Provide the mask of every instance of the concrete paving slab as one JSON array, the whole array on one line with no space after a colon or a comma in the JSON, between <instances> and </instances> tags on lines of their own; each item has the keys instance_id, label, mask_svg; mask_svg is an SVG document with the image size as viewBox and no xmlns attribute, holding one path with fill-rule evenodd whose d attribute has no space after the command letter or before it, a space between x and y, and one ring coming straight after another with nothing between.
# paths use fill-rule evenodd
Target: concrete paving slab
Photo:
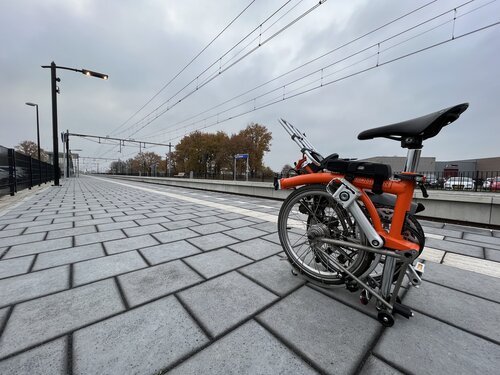
<instances>
[{"instance_id":1,"label":"concrete paving slab","mask_svg":"<svg viewBox=\"0 0 500 375\"><path fill-rule=\"evenodd\" d=\"M196 246L204 251L211 250L230 245L238 242L238 240L221 233L215 233L195 238L187 239L190 243Z\"/></svg>"},{"instance_id":2,"label":"concrete paving slab","mask_svg":"<svg viewBox=\"0 0 500 375\"><path fill-rule=\"evenodd\" d=\"M76 217L72 218L75 223L75 227L82 226L96 225L103 224L113 223L115 222L112 218L92 219L88 219Z\"/></svg>"},{"instance_id":3,"label":"concrete paving slab","mask_svg":"<svg viewBox=\"0 0 500 375\"><path fill-rule=\"evenodd\" d=\"M491 232L489 235L485 235L470 233L465 233L464 235L464 239L475 241L482 243L491 244L500 246L500 238L491 236Z\"/></svg>"},{"instance_id":4,"label":"concrete paving slab","mask_svg":"<svg viewBox=\"0 0 500 375\"><path fill-rule=\"evenodd\" d=\"M41 241L45 238L46 234L45 232L41 232L43 233L38 233L21 235L12 237L0 238L0 247L6 247L13 246L21 244L37 242L37 241Z\"/></svg>"},{"instance_id":5,"label":"concrete paving slab","mask_svg":"<svg viewBox=\"0 0 500 375\"><path fill-rule=\"evenodd\" d=\"M426 240L426 246L437 249L451 252L469 256L470 257L474 257L483 258L484 256L483 248L479 246L476 246L458 243L459 242L446 241L428 238Z\"/></svg>"},{"instance_id":6,"label":"concrete paving slab","mask_svg":"<svg viewBox=\"0 0 500 375\"><path fill-rule=\"evenodd\" d=\"M45 344L23 353L0 362L0 373L4 375L14 375L25 374L36 375L59 374L61 375L68 374L67 367L67 354L68 350L67 337L63 337Z\"/></svg>"},{"instance_id":7,"label":"concrete paving slab","mask_svg":"<svg viewBox=\"0 0 500 375\"><path fill-rule=\"evenodd\" d=\"M485 275L444 265L426 262L425 267L425 272L423 276L424 280L432 282L469 293L481 297L495 301L500 302L500 291L498 278Z\"/></svg>"},{"instance_id":8,"label":"concrete paving slab","mask_svg":"<svg viewBox=\"0 0 500 375\"><path fill-rule=\"evenodd\" d=\"M97 232L97 230L95 226L83 226L85 227L80 227L64 229L52 231L48 232L46 239L53 239L66 237L79 235L82 234L88 234Z\"/></svg>"},{"instance_id":9,"label":"concrete paving slab","mask_svg":"<svg viewBox=\"0 0 500 375\"><path fill-rule=\"evenodd\" d=\"M465 239L459 239L448 237L446 237L445 240L455 242L457 242L470 245L484 247L488 247L493 249L500 250L500 245L496 245L491 243L487 243L481 242Z\"/></svg>"},{"instance_id":10,"label":"concrete paving slab","mask_svg":"<svg viewBox=\"0 0 500 375\"><path fill-rule=\"evenodd\" d=\"M226 213L226 212L222 214L217 215L220 217L226 220L234 221L238 219L244 218L244 215L239 214L235 213Z\"/></svg>"},{"instance_id":11,"label":"concrete paving slab","mask_svg":"<svg viewBox=\"0 0 500 375\"><path fill-rule=\"evenodd\" d=\"M258 229L250 227L241 227L243 228L238 228L223 232L226 234L237 239L245 241L254 238L260 237L268 234L268 233Z\"/></svg>"},{"instance_id":12,"label":"concrete paving slab","mask_svg":"<svg viewBox=\"0 0 500 375\"><path fill-rule=\"evenodd\" d=\"M403 375L403 373L392 367L386 363L372 355L370 355L359 374L362 375Z\"/></svg>"},{"instance_id":13,"label":"concrete paving slab","mask_svg":"<svg viewBox=\"0 0 500 375\"><path fill-rule=\"evenodd\" d=\"M232 272L210 280L179 293L179 298L186 304L193 314L206 328L212 336L216 336L233 327L249 317L265 306L277 299L277 296L235 272Z\"/></svg>"},{"instance_id":14,"label":"concrete paving slab","mask_svg":"<svg viewBox=\"0 0 500 375\"><path fill-rule=\"evenodd\" d=\"M173 230L185 228L190 228L199 224L191 220L177 220L179 221L174 221L162 224L165 228L169 230Z\"/></svg>"},{"instance_id":15,"label":"concrete paving slab","mask_svg":"<svg viewBox=\"0 0 500 375\"><path fill-rule=\"evenodd\" d=\"M460 231L453 230L441 228L427 227L423 227L424 233L426 234L430 233L431 234L440 235L449 237L462 238L464 232Z\"/></svg>"},{"instance_id":16,"label":"concrete paving slab","mask_svg":"<svg viewBox=\"0 0 500 375\"><path fill-rule=\"evenodd\" d=\"M184 261L206 278L210 278L252 262L251 260L236 253L226 248L208 252L193 256L185 259Z\"/></svg>"},{"instance_id":17,"label":"concrete paving slab","mask_svg":"<svg viewBox=\"0 0 500 375\"><path fill-rule=\"evenodd\" d=\"M424 247L424 251L419 255L419 259L423 260L427 260L431 262L437 263L441 263L444 257L445 253L445 251L431 248L429 247Z\"/></svg>"},{"instance_id":18,"label":"concrete paving slab","mask_svg":"<svg viewBox=\"0 0 500 375\"><path fill-rule=\"evenodd\" d=\"M31 265L33 263L34 255L22 257L12 259L0 260L0 279L17 275L22 274L28 272ZM1 255L1 249L0 252Z\"/></svg>"},{"instance_id":19,"label":"concrete paving slab","mask_svg":"<svg viewBox=\"0 0 500 375\"><path fill-rule=\"evenodd\" d=\"M67 264L73 263L89 259L101 257L105 255L103 247L101 243L94 244L86 245L66 249L47 252L39 254L37 257L33 270L40 270L46 268ZM23 258L15 258L19 260Z\"/></svg>"},{"instance_id":20,"label":"concrete paving slab","mask_svg":"<svg viewBox=\"0 0 500 375\"><path fill-rule=\"evenodd\" d=\"M254 222L242 218L236 219L229 219L228 217L228 220L224 222L224 225L236 229L234 228L239 228L249 226L255 224ZM226 217L226 215L222 216L225 217ZM238 215L236 216L240 216L242 215Z\"/></svg>"},{"instance_id":21,"label":"concrete paving slab","mask_svg":"<svg viewBox=\"0 0 500 375\"><path fill-rule=\"evenodd\" d=\"M492 260L498 262L500 262L500 250L487 248L485 250L485 258L488 260ZM500 268L500 263L499 266Z\"/></svg>"},{"instance_id":22,"label":"concrete paving slab","mask_svg":"<svg viewBox=\"0 0 500 375\"><path fill-rule=\"evenodd\" d=\"M280 342L255 321L249 321L209 347L200 352L169 372L169 374L208 374L311 374L318 373Z\"/></svg>"},{"instance_id":23,"label":"concrete paving slab","mask_svg":"<svg viewBox=\"0 0 500 375\"><path fill-rule=\"evenodd\" d=\"M491 230L489 229L476 227L461 225L446 223L444 225L445 230L446 229L455 230L460 231L485 235L491 235Z\"/></svg>"},{"instance_id":24,"label":"concrete paving slab","mask_svg":"<svg viewBox=\"0 0 500 375\"><path fill-rule=\"evenodd\" d=\"M99 232L109 231L119 229L125 230L127 228L131 228L139 226L133 221L129 221L127 222L122 222L116 223L116 222L105 224L99 224L98 223L97 228Z\"/></svg>"},{"instance_id":25,"label":"concrete paving slab","mask_svg":"<svg viewBox=\"0 0 500 375\"><path fill-rule=\"evenodd\" d=\"M190 238L199 236L199 234L190 229L186 228L171 230L153 234L153 237L162 243L166 243L173 242Z\"/></svg>"},{"instance_id":26,"label":"concrete paving slab","mask_svg":"<svg viewBox=\"0 0 500 375\"><path fill-rule=\"evenodd\" d=\"M240 243L229 246L229 248L255 260L259 260L264 258L278 253L282 251L282 247L281 246L259 238L248 241L245 241Z\"/></svg>"},{"instance_id":27,"label":"concrete paving slab","mask_svg":"<svg viewBox=\"0 0 500 375\"><path fill-rule=\"evenodd\" d=\"M148 235L144 235L127 238L111 241L104 242L103 244L108 254L115 254L131 250L134 250L142 248L151 246L158 245L160 242L150 235L146 234Z\"/></svg>"},{"instance_id":28,"label":"concrete paving slab","mask_svg":"<svg viewBox=\"0 0 500 375\"><path fill-rule=\"evenodd\" d=\"M377 321L334 300L310 288L303 287L276 304L259 315L256 319L270 328L273 333L278 335L306 357L327 373L345 374L354 372L374 341L380 333L381 327Z\"/></svg>"},{"instance_id":29,"label":"concrete paving slab","mask_svg":"<svg viewBox=\"0 0 500 375\"><path fill-rule=\"evenodd\" d=\"M199 224L209 224L213 223L222 222L226 220L216 216L208 216L206 217L193 218L192 220Z\"/></svg>"},{"instance_id":30,"label":"concrete paving slab","mask_svg":"<svg viewBox=\"0 0 500 375\"><path fill-rule=\"evenodd\" d=\"M19 229L1 230L0 231L0 238L2 238L16 236L20 235L25 229L23 228L19 228Z\"/></svg>"},{"instance_id":31,"label":"concrete paving slab","mask_svg":"<svg viewBox=\"0 0 500 375\"><path fill-rule=\"evenodd\" d=\"M272 233L277 232L277 224L268 222L263 222L265 223L261 223L253 225L250 227L265 231L269 233Z\"/></svg>"},{"instance_id":32,"label":"concrete paving slab","mask_svg":"<svg viewBox=\"0 0 500 375\"><path fill-rule=\"evenodd\" d=\"M157 264L199 253L201 252L198 248L183 240L182 241L172 242L171 243L154 246L142 249L140 251L146 258L151 264Z\"/></svg>"},{"instance_id":33,"label":"concrete paving slab","mask_svg":"<svg viewBox=\"0 0 500 375\"><path fill-rule=\"evenodd\" d=\"M444 256L443 264L462 269L480 273L486 275L495 277L500 278L500 268L497 262L469 257L458 254L448 253Z\"/></svg>"},{"instance_id":34,"label":"concrete paving slab","mask_svg":"<svg viewBox=\"0 0 500 375\"><path fill-rule=\"evenodd\" d=\"M98 280L114 276L123 273L146 267L147 265L139 254L135 250L123 253L117 254L85 261L74 264L74 285L79 285Z\"/></svg>"},{"instance_id":35,"label":"concrete paving slab","mask_svg":"<svg viewBox=\"0 0 500 375\"><path fill-rule=\"evenodd\" d=\"M486 337L500 344L500 321L498 317L499 304L457 291L438 285L424 282L422 286L418 290L411 288L405 298L405 304L425 314L430 316L452 324L470 332Z\"/></svg>"},{"instance_id":36,"label":"concrete paving slab","mask_svg":"<svg viewBox=\"0 0 500 375\"><path fill-rule=\"evenodd\" d=\"M188 210L186 211L190 213L184 213L172 212L173 215L169 215L168 217L173 221L183 221L191 219L198 218L198 216L191 213L190 214L191 210Z\"/></svg>"},{"instance_id":37,"label":"concrete paving slab","mask_svg":"<svg viewBox=\"0 0 500 375\"><path fill-rule=\"evenodd\" d=\"M294 276L291 272L291 266L288 261L284 260L279 257L275 256L252 264L240 269L239 271L277 294L282 296L301 285L302 285L306 282L302 278Z\"/></svg>"},{"instance_id":38,"label":"concrete paving slab","mask_svg":"<svg viewBox=\"0 0 500 375\"><path fill-rule=\"evenodd\" d=\"M196 349L208 341L204 334L174 297L168 297L90 326L74 333L74 374L146 374L154 374Z\"/></svg>"},{"instance_id":39,"label":"concrete paving slab","mask_svg":"<svg viewBox=\"0 0 500 375\"><path fill-rule=\"evenodd\" d=\"M0 338L0 358L30 347L78 328L120 312L124 309L119 293L114 280L109 279L65 291L19 304L14 309L3 334Z\"/></svg>"},{"instance_id":40,"label":"concrete paving slab","mask_svg":"<svg viewBox=\"0 0 500 375\"><path fill-rule=\"evenodd\" d=\"M94 243L114 240L119 239L127 237L126 236L123 231L116 229L118 230L112 230L104 232L100 232L89 234L85 234L79 235L74 237L75 241L75 246L79 246Z\"/></svg>"},{"instance_id":41,"label":"concrete paving slab","mask_svg":"<svg viewBox=\"0 0 500 375\"><path fill-rule=\"evenodd\" d=\"M62 222L60 223L48 224L29 227L28 227L24 233L26 234L42 232L59 230L61 229L65 229L72 228L73 226L73 222Z\"/></svg>"},{"instance_id":42,"label":"concrete paving slab","mask_svg":"<svg viewBox=\"0 0 500 375\"><path fill-rule=\"evenodd\" d=\"M230 228L226 226L219 223L211 223L209 224L205 224L192 227L192 231L193 230L202 235L205 235L214 233L219 232L230 229Z\"/></svg>"},{"instance_id":43,"label":"concrete paving slab","mask_svg":"<svg viewBox=\"0 0 500 375\"><path fill-rule=\"evenodd\" d=\"M13 223L6 225L3 229L3 230L7 230L23 228L31 228L33 227L47 225L52 223L52 220L45 220L41 221L34 221L17 223Z\"/></svg>"},{"instance_id":44,"label":"concrete paving slab","mask_svg":"<svg viewBox=\"0 0 500 375\"><path fill-rule=\"evenodd\" d=\"M141 226L148 226L148 225L164 223L171 221L171 220L164 216L160 217L156 217L150 218L149 217L145 219L136 220L136 223L140 225Z\"/></svg>"},{"instance_id":45,"label":"concrete paving slab","mask_svg":"<svg viewBox=\"0 0 500 375\"><path fill-rule=\"evenodd\" d=\"M442 228L443 228L445 224L442 222L431 221L419 219L419 223L424 227Z\"/></svg>"},{"instance_id":46,"label":"concrete paving slab","mask_svg":"<svg viewBox=\"0 0 500 375\"><path fill-rule=\"evenodd\" d=\"M0 280L0 307L5 306L45 295L63 290L69 287L69 266L63 266L50 269L12 277Z\"/></svg>"},{"instance_id":47,"label":"concrete paving slab","mask_svg":"<svg viewBox=\"0 0 500 375\"><path fill-rule=\"evenodd\" d=\"M0 327L3 327L6 318L9 310L9 308L7 307L5 308L0 309Z\"/></svg>"},{"instance_id":48,"label":"concrete paving slab","mask_svg":"<svg viewBox=\"0 0 500 375\"><path fill-rule=\"evenodd\" d=\"M17 245L11 247L8 252L4 257L4 259L45 252L49 251L62 249L71 247L73 244L73 239L74 238L70 237L56 239L46 240L36 242Z\"/></svg>"},{"instance_id":49,"label":"concrete paving slab","mask_svg":"<svg viewBox=\"0 0 500 375\"><path fill-rule=\"evenodd\" d=\"M374 350L375 354L391 363L395 363L407 373L432 375L437 374L449 375L464 374L498 374L498 358L500 358L500 346L456 328L416 312L416 316L409 320L398 319L393 327L386 329Z\"/></svg>"},{"instance_id":50,"label":"concrete paving slab","mask_svg":"<svg viewBox=\"0 0 500 375\"><path fill-rule=\"evenodd\" d=\"M129 273L118 277L127 300L130 306L135 306L143 303L171 293L197 283L203 280L200 276L181 261L175 261Z\"/></svg>"}]
</instances>

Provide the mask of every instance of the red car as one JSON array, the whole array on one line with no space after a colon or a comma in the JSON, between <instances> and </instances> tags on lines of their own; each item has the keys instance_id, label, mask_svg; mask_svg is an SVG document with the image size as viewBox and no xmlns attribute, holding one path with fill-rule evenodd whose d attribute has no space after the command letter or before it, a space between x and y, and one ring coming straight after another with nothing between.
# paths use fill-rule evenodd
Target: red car
<instances>
[{"instance_id":1,"label":"red car","mask_svg":"<svg viewBox=\"0 0 500 375\"><path fill-rule=\"evenodd\" d=\"M490 188L491 191L495 191L500 190L500 177L496 177L491 181Z\"/></svg>"}]
</instances>

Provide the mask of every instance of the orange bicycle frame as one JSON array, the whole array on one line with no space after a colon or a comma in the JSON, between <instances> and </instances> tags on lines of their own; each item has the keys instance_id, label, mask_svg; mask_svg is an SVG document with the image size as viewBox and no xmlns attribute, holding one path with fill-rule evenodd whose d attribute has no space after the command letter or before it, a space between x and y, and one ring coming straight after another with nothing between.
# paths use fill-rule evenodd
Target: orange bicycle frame
<instances>
[{"instance_id":1,"label":"orange bicycle frame","mask_svg":"<svg viewBox=\"0 0 500 375\"><path fill-rule=\"evenodd\" d=\"M376 231L384 240L384 247L390 249L402 251L414 250L419 251L419 245L404 239L402 235L402 231L404 223L412 202L415 185L415 181L410 179L406 180L387 180L383 182L382 189L383 192L393 194L397 196L396 202L389 232L383 228L381 220L373 203L365 191L373 189L374 179L365 177L355 177L351 183L361 191L361 197L358 199L362 201L370 217L372 224ZM280 189L291 189L299 186L317 184L327 185L331 180L345 178L344 174L321 172L319 173L310 173L287 178L283 178L278 181Z\"/></svg>"}]
</instances>

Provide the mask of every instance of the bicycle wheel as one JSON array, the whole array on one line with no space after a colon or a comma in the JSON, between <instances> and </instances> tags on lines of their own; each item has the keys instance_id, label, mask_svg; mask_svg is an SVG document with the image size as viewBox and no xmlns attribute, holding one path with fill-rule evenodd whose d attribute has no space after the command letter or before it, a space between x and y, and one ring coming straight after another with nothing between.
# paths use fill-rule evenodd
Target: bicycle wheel
<instances>
[{"instance_id":1,"label":"bicycle wheel","mask_svg":"<svg viewBox=\"0 0 500 375\"><path fill-rule=\"evenodd\" d=\"M311 185L295 190L284 202L280 210L278 221L278 230L280 241L291 264L307 279L322 286L339 285L345 283L345 275L333 265L332 258L358 277L368 269L373 257L371 253L347 246L338 246L319 242L315 239L323 237L363 244L367 243L365 236L359 229L355 220L347 211L332 198L323 185Z\"/></svg>"}]
</instances>

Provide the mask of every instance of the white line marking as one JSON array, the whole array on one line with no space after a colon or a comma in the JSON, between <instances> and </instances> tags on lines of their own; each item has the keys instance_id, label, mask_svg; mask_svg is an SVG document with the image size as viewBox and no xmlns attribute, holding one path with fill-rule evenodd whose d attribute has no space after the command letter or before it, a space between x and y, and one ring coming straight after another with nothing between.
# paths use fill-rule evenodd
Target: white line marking
<instances>
[{"instance_id":1,"label":"white line marking","mask_svg":"<svg viewBox=\"0 0 500 375\"><path fill-rule=\"evenodd\" d=\"M443 264L454 267L487 275L495 277L500 278L500 263L477 258L470 257L458 254L451 253L447 253L444 259Z\"/></svg>"}]
</instances>

